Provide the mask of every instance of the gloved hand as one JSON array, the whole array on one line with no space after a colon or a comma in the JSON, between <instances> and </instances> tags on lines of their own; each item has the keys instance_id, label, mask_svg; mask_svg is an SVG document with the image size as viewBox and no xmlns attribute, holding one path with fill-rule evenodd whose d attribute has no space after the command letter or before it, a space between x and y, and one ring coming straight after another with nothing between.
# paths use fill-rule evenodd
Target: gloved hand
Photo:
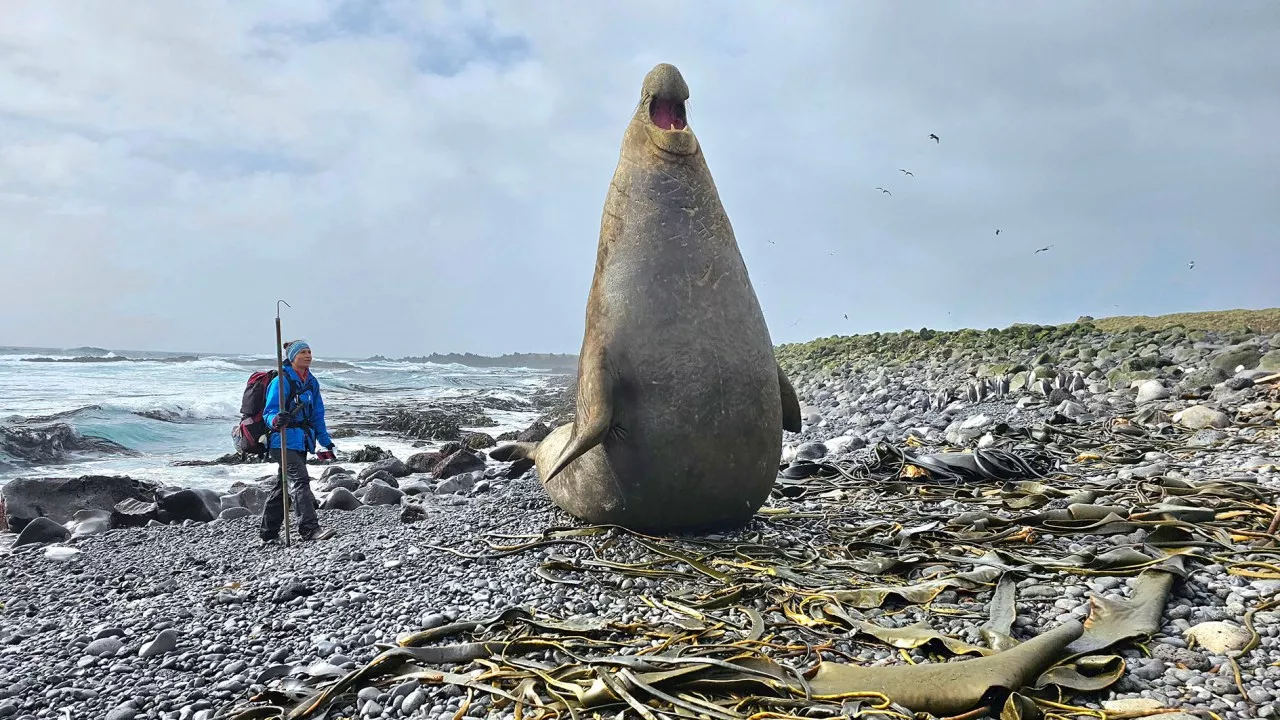
<instances>
[{"instance_id":1,"label":"gloved hand","mask_svg":"<svg viewBox=\"0 0 1280 720\"><path fill-rule=\"evenodd\" d=\"M272 430L278 430L287 426L286 417L282 414L277 414L272 419L270 426Z\"/></svg>"}]
</instances>

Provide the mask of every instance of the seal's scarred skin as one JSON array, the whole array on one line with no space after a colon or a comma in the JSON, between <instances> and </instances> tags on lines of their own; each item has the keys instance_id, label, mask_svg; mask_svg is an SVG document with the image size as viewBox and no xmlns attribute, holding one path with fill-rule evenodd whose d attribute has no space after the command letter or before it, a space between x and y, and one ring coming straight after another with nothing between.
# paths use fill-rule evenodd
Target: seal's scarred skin
<instances>
[{"instance_id":1,"label":"seal's scarred skin","mask_svg":"<svg viewBox=\"0 0 1280 720\"><path fill-rule=\"evenodd\" d=\"M509 444L490 453L496 460L533 457L550 498L562 509L587 522L620 525L643 532L695 531L741 526L764 504L778 471L783 430L800 431L800 408L794 391L775 361L771 338L731 227L697 139L685 117L688 86L674 65L658 64L644 78L641 101L623 136L620 158L605 201L594 275L587 302L585 332L579 360L576 421L557 428L538 444Z\"/></svg>"}]
</instances>

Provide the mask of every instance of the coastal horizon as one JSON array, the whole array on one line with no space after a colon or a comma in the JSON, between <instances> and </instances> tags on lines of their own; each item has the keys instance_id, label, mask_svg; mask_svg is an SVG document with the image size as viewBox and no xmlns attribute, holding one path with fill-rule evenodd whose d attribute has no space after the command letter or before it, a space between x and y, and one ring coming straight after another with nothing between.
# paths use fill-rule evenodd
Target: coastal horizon
<instances>
[{"instance_id":1,"label":"coastal horizon","mask_svg":"<svg viewBox=\"0 0 1280 720\"><path fill-rule=\"evenodd\" d=\"M50 352L69 353L77 350L92 351L99 354L150 355L161 357L195 356L200 357L250 357L268 359L275 358L273 341L270 351L257 352L203 351L109 347L92 345L29 345L0 343L0 352L13 351ZM1269 327L1280 321L1280 306L1261 306L1263 307L1209 308L1176 311L1152 315L1100 315L1094 320L1105 321L1116 319L1130 320L1133 325L1144 319L1160 321L1169 318L1189 318L1193 326L1209 321L1216 325L1220 317L1227 315L1239 317L1242 322L1260 322ZM366 361L378 358L393 362L427 357L458 357L488 360L519 357L576 358L577 352L552 352L515 350L498 355L461 351L434 352L423 354L409 354L390 358L378 352L358 355L328 355L321 353L319 357L341 361ZM798 340L786 343L775 343L775 347L808 342L823 338L899 332L905 328L883 329L851 333L836 333L816 336L810 340ZM1070 323L1085 315L1076 315L1076 319L1051 322L1021 320L1008 323L1005 327L1029 324L1056 326ZM968 326L936 327L922 325L919 329L946 332L989 329Z\"/></svg>"}]
</instances>

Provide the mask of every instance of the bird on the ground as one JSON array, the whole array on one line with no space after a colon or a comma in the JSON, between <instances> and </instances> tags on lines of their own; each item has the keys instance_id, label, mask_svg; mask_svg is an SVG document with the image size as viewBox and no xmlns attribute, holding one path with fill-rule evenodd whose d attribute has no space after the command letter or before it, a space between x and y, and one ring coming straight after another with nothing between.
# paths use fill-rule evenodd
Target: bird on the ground
<instances>
[{"instance_id":1,"label":"bird on the ground","mask_svg":"<svg viewBox=\"0 0 1280 720\"><path fill-rule=\"evenodd\" d=\"M883 188L879 187L875 188L883 193L892 195L893 194L889 191Z\"/></svg>"},{"instance_id":2,"label":"bird on the ground","mask_svg":"<svg viewBox=\"0 0 1280 720\"><path fill-rule=\"evenodd\" d=\"M1041 248L1037 250L1032 254L1037 254L1048 250L1053 246L1051 243L1051 245Z\"/></svg>"},{"instance_id":3,"label":"bird on the ground","mask_svg":"<svg viewBox=\"0 0 1280 720\"><path fill-rule=\"evenodd\" d=\"M935 134L931 133L929 136L930 139L934 139L936 144L940 142L940 138Z\"/></svg>"},{"instance_id":4,"label":"bird on the ground","mask_svg":"<svg viewBox=\"0 0 1280 720\"><path fill-rule=\"evenodd\" d=\"M905 169L898 169L906 175L910 176L914 176L913 173Z\"/></svg>"}]
</instances>

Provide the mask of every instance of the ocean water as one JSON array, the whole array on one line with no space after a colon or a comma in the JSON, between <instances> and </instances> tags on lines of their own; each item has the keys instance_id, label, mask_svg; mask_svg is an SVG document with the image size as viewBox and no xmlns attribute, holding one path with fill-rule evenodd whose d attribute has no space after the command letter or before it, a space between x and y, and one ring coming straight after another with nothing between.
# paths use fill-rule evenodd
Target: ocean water
<instances>
[{"instance_id":1,"label":"ocean water","mask_svg":"<svg viewBox=\"0 0 1280 720\"><path fill-rule=\"evenodd\" d=\"M246 380L253 371L274 368L275 356L188 355L76 349L70 350L0 348L0 428L42 430L56 423L66 423L82 434L114 441L140 454L135 457L97 454L79 455L55 464L37 465L5 451L0 437L0 485L18 476L71 477L88 474L118 474L180 486L221 489L238 480L250 480L272 473L271 465L173 466L179 460L211 460L233 451L231 429L239 421L239 405ZM523 368L476 368L459 365L317 358L312 370L320 382L330 431L350 420L371 421L390 404L427 407L433 400L490 396L521 400L549 384L550 372ZM378 432L334 440L340 453L373 443L402 457L435 446L414 447L414 440ZM532 410L485 410L499 425L475 429L495 436L508 430L522 430L540 414ZM128 357L124 362L32 362L34 358L68 359L89 356L101 359Z\"/></svg>"}]
</instances>

